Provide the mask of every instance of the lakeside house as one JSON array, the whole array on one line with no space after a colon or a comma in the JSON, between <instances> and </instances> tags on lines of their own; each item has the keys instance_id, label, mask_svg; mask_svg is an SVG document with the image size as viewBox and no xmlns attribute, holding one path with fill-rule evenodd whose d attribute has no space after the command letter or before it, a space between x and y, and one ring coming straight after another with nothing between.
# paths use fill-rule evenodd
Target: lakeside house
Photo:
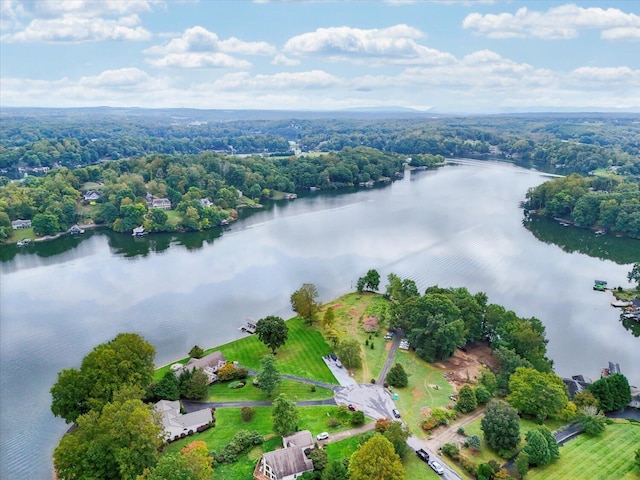
<instances>
[{"instance_id":1,"label":"lakeside house","mask_svg":"<svg viewBox=\"0 0 640 480\"><path fill-rule=\"evenodd\" d=\"M16 220L11 222L12 228L12 229L16 230L17 229L22 229L31 228L32 224L31 220L21 219Z\"/></svg>"},{"instance_id":2,"label":"lakeside house","mask_svg":"<svg viewBox=\"0 0 640 480\"><path fill-rule=\"evenodd\" d=\"M170 442L202 430L204 426L209 426L213 421L213 416L210 408L206 408L193 412L185 414L180 414L180 401L159 400L155 405L155 409L161 414L164 431L163 438L165 442Z\"/></svg>"},{"instance_id":3,"label":"lakeside house","mask_svg":"<svg viewBox=\"0 0 640 480\"><path fill-rule=\"evenodd\" d=\"M94 190L88 190L90 191L86 191L83 195L83 198L84 202L89 203L98 200L101 196L101 192Z\"/></svg>"},{"instance_id":4,"label":"lakeside house","mask_svg":"<svg viewBox=\"0 0 640 480\"><path fill-rule=\"evenodd\" d=\"M143 226L138 226L140 227L135 227L132 232L132 236L137 237L138 237L146 235L146 233Z\"/></svg>"},{"instance_id":5,"label":"lakeside house","mask_svg":"<svg viewBox=\"0 0 640 480\"><path fill-rule=\"evenodd\" d=\"M314 466L312 460L306 457L305 450L313 447L313 438L311 434L308 430L304 430L291 435L283 437L283 444L284 448L270 452L264 453L258 462L254 470L253 476L254 480L293 480L305 472L313 470Z\"/></svg>"},{"instance_id":6,"label":"lakeside house","mask_svg":"<svg viewBox=\"0 0 640 480\"><path fill-rule=\"evenodd\" d=\"M201 207L206 208L211 207L213 204L210 200L209 198L201 198L199 202L200 202Z\"/></svg>"},{"instance_id":7,"label":"lakeside house","mask_svg":"<svg viewBox=\"0 0 640 480\"><path fill-rule=\"evenodd\" d=\"M182 372L187 371L191 371L191 372L197 368L202 369L209 379L209 384L211 384L218 380L217 371L228 362L221 351L215 351L199 359L195 358L191 358L184 366L173 368L176 364L172 368L176 376L179 377Z\"/></svg>"}]
</instances>

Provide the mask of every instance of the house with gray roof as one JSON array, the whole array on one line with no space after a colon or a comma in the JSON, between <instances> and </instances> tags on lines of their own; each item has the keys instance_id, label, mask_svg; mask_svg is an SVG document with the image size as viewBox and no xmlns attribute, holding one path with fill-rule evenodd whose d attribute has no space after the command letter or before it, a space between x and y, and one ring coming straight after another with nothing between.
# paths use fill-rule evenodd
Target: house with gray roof
<instances>
[{"instance_id":1,"label":"house with gray roof","mask_svg":"<svg viewBox=\"0 0 640 480\"><path fill-rule=\"evenodd\" d=\"M218 379L217 374L218 370L227 363L225 358L221 351L215 351L199 359L195 358L191 358L184 366L178 368L174 371L175 375L179 377L182 372L187 370L192 371L197 368L202 369L209 379L209 384L214 383Z\"/></svg>"},{"instance_id":2,"label":"house with gray roof","mask_svg":"<svg viewBox=\"0 0 640 480\"><path fill-rule=\"evenodd\" d=\"M313 444L313 440L310 431L303 431L283 438L284 448L270 452L264 453L256 466L253 476L254 480L293 480L305 472L313 470L313 464L312 460L306 457L305 452L306 447L301 446L309 441Z\"/></svg>"},{"instance_id":3,"label":"house with gray roof","mask_svg":"<svg viewBox=\"0 0 640 480\"><path fill-rule=\"evenodd\" d=\"M19 219L11 222L12 226L12 229L24 229L29 228L33 225L32 224L31 220Z\"/></svg>"},{"instance_id":4,"label":"house with gray roof","mask_svg":"<svg viewBox=\"0 0 640 480\"><path fill-rule=\"evenodd\" d=\"M210 424L213 420L212 412L210 408L206 408L193 412L185 414L180 414L180 401L175 401L161 400L155 404L156 411L160 413L164 430L164 435L163 437L166 442L173 441L195 433L200 428Z\"/></svg>"}]
</instances>

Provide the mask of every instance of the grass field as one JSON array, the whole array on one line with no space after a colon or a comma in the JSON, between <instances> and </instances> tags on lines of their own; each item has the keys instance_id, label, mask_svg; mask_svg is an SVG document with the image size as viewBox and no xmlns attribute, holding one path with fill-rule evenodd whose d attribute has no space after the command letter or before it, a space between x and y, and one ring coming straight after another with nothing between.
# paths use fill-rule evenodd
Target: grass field
<instances>
[{"instance_id":1,"label":"grass field","mask_svg":"<svg viewBox=\"0 0 640 480\"><path fill-rule=\"evenodd\" d=\"M313 328L308 327L300 318L294 318L286 322L289 329L287 342L277 350L276 361L276 366L280 373L293 375L316 380L331 384L337 384L336 379L324 362L322 357L330 353L331 349L319 332ZM270 349L260 342L256 335L250 335L220 346L214 347L206 350L205 354L218 350L222 352L228 361L238 361L240 365L252 370L260 370L260 359L270 353ZM156 370L156 379L161 379L171 365L166 365ZM175 361L183 364L187 362L188 358Z\"/></svg>"},{"instance_id":2,"label":"grass field","mask_svg":"<svg viewBox=\"0 0 640 480\"><path fill-rule=\"evenodd\" d=\"M232 389L228 388L229 383L216 383L209 387L209 395L206 401L213 402L238 401L272 401L275 397L281 393L285 394L289 398L295 401L310 400L320 400L333 398L333 391L322 387L315 387L315 391L311 391L311 385L299 382L284 379L279 387L270 398L261 390L251 385L254 377L250 376L245 380L246 384L245 387L238 389Z\"/></svg>"},{"instance_id":3,"label":"grass field","mask_svg":"<svg viewBox=\"0 0 640 480\"><path fill-rule=\"evenodd\" d=\"M544 467L532 469L527 475L528 480L570 479L575 480L631 480L640 478L640 469L634 466L634 458L635 452L640 446L640 423L620 420L613 424L607 426L602 436L592 437L581 435L565 444L560 449L561 457L555 464Z\"/></svg>"},{"instance_id":4,"label":"grass field","mask_svg":"<svg viewBox=\"0 0 640 480\"><path fill-rule=\"evenodd\" d=\"M452 402L448 397L455 393L453 388L442 375L443 370L428 363L419 358L414 352L399 350L396 356L396 362L401 364L407 373L409 382L408 386L404 388L394 388L393 390L398 396L396 404L401 413L403 419L409 427L413 434L424 439L428 435L421 429L421 425L425 409L443 407Z\"/></svg>"}]
</instances>

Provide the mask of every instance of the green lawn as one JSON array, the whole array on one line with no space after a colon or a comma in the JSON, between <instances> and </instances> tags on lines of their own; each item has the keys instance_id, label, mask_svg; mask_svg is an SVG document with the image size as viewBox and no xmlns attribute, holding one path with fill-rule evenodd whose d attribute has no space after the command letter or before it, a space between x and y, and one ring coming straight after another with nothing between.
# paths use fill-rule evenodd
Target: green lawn
<instances>
[{"instance_id":1,"label":"green lawn","mask_svg":"<svg viewBox=\"0 0 640 480\"><path fill-rule=\"evenodd\" d=\"M213 402L238 401L271 401L282 392L289 398L295 401L310 400L320 400L333 398L333 391L322 387L315 387L315 392L312 392L311 385L299 382L284 379L281 385L270 398L261 390L251 385L254 377L250 376L245 380L246 384L242 389L232 389L228 388L229 383L216 383L209 387L209 395L206 401Z\"/></svg>"},{"instance_id":2,"label":"green lawn","mask_svg":"<svg viewBox=\"0 0 640 480\"><path fill-rule=\"evenodd\" d=\"M532 469L527 475L528 480L570 479L575 480L630 480L640 478L640 469L634 466L634 455L640 444L640 424L626 421L618 421L614 424L608 425L602 436L592 437L583 434L565 444L560 449L561 457L554 465Z\"/></svg>"},{"instance_id":3,"label":"green lawn","mask_svg":"<svg viewBox=\"0 0 640 480\"><path fill-rule=\"evenodd\" d=\"M277 350L276 365L280 373L293 375L316 380L331 384L339 384L323 360L323 356L329 354L332 350L318 331L308 326L299 318L294 318L286 322L289 329L287 342ZM221 346L214 347L206 350L205 354L218 350L222 351L228 361L238 361L241 366L256 371L260 369L260 359L271 351L261 343L256 335L249 335ZM170 367L170 363L156 370L156 379L160 380ZM188 361L188 357L174 361L184 364Z\"/></svg>"},{"instance_id":4,"label":"green lawn","mask_svg":"<svg viewBox=\"0 0 640 480\"><path fill-rule=\"evenodd\" d=\"M443 407L452 402L448 397L455 393L453 388L442 375L443 370L432 365L419 358L414 352L398 350L395 360L402 365L407 373L409 382L408 386L404 388L394 388L393 390L398 396L396 404L402 415L403 420L407 423L412 433L421 438L428 436L421 428L425 406L429 409Z\"/></svg>"},{"instance_id":5,"label":"green lawn","mask_svg":"<svg viewBox=\"0 0 640 480\"><path fill-rule=\"evenodd\" d=\"M472 456L476 463L484 463L490 460L494 460L501 464L506 461L500 456L485 443L481 426L481 419L479 419L464 427L466 436L478 435L481 440L481 448L480 453ZM525 446L525 437L528 431L540 426L533 421L526 419L520 419L520 430L521 440L520 447ZM566 421L549 419L543 424L553 432L562 428L566 425ZM465 450L465 454L469 453Z\"/></svg>"}]
</instances>

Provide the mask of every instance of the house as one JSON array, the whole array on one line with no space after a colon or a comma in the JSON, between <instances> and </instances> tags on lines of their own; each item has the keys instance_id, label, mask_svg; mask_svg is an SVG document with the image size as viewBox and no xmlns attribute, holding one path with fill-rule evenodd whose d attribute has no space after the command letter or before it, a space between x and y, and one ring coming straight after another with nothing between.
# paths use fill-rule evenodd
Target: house
<instances>
[{"instance_id":1,"label":"house","mask_svg":"<svg viewBox=\"0 0 640 480\"><path fill-rule=\"evenodd\" d=\"M171 208L171 201L167 198L156 198L154 197L151 202L150 208L155 208L163 210L170 210Z\"/></svg>"},{"instance_id":2,"label":"house","mask_svg":"<svg viewBox=\"0 0 640 480\"><path fill-rule=\"evenodd\" d=\"M192 371L197 368L202 369L209 379L209 384L213 383L218 380L217 373L218 369L225 365L227 362L223 354L219 351L215 351L199 359L195 358L191 358L184 366L175 370L174 372L178 377L184 371Z\"/></svg>"},{"instance_id":3,"label":"house","mask_svg":"<svg viewBox=\"0 0 640 480\"><path fill-rule=\"evenodd\" d=\"M202 429L213 421L213 416L210 408L206 408L193 412L185 414L180 414L180 401L175 401L161 400L155 404L155 409L161 414L164 431L164 440L168 442L176 440L192 434Z\"/></svg>"},{"instance_id":4,"label":"house","mask_svg":"<svg viewBox=\"0 0 640 480\"><path fill-rule=\"evenodd\" d=\"M68 233L73 235L82 234L86 231L80 227L76 224L69 228Z\"/></svg>"},{"instance_id":5,"label":"house","mask_svg":"<svg viewBox=\"0 0 640 480\"><path fill-rule=\"evenodd\" d=\"M13 230L14 229L24 229L29 228L33 225L32 224L31 220L25 220L19 219L11 222Z\"/></svg>"},{"instance_id":6,"label":"house","mask_svg":"<svg viewBox=\"0 0 640 480\"><path fill-rule=\"evenodd\" d=\"M101 193L97 191L93 190L89 190L83 194L83 200L88 203L94 201L98 200L101 196Z\"/></svg>"},{"instance_id":7,"label":"house","mask_svg":"<svg viewBox=\"0 0 640 480\"><path fill-rule=\"evenodd\" d=\"M299 432L283 438L283 444L285 448L266 453L264 453L254 469L253 478L256 480L292 480L298 477L305 472L313 470L313 462L305 454L305 449L310 448L313 443L313 439L309 430Z\"/></svg>"},{"instance_id":8,"label":"house","mask_svg":"<svg viewBox=\"0 0 640 480\"><path fill-rule=\"evenodd\" d=\"M202 198L201 200L200 198L200 203L201 207L206 208L210 207L214 204L208 199L210 198Z\"/></svg>"}]
</instances>

